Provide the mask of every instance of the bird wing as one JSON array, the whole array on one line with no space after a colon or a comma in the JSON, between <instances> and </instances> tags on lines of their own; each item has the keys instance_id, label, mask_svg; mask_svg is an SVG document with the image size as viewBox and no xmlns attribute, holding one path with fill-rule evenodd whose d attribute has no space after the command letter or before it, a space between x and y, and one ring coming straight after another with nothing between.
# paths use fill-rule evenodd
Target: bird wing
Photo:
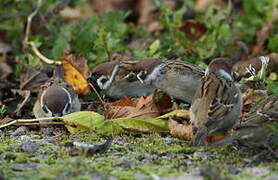
<instances>
[{"instance_id":1,"label":"bird wing","mask_svg":"<svg viewBox=\"0 0 278 180\"><path fill-rule=\"evenodd\" d=\"M205 124L205 126L209 127L213 124L217 124L216 121L219 121L226 117L228 114L234 107L240 95L237 90L233 82L228 80L221 77L216 77L216 75L212 74L211 76L210 74L212 81L213 79L214 86L212 86L212 91L210 90L209 89L210 93L215 93L210 102L207 115L208 115L208 118Z\"/></svg>"}]
</instances>

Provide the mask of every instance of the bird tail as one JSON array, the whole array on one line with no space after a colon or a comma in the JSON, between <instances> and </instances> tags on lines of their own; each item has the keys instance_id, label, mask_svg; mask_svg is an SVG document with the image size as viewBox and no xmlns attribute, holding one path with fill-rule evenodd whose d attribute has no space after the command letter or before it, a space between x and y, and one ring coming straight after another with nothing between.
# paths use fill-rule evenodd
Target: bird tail
<instances>
[{"instance_id":1,"label":"bird tail","mask_svg":"<svg viewBox=\"0 0 278 180\"><path fill-rule=\"evenodd\" d=\"M203 129L198 130L196 134L194 136L191 142L191 145L194 146L203 146L207 144L206 141L206 137L208 133L206 129L202 128Z\"/></svg>"}]
</instances>

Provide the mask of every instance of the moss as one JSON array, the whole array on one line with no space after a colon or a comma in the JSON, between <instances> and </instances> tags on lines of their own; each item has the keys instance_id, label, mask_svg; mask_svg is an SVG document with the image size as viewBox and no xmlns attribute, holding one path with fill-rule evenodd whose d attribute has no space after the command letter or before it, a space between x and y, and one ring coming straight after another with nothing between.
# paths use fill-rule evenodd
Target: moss
<instances>
[{"instance_id":1,"label":"moss","mask_svg":"<svg viewBox=\"0 0 278 180\"><path fill-rule=\"evenodd\" d=\"M186 173L193 174L198 166L205 164L212 167L220 167L220 175L232 179L246 179L251 178L251 175L245 172L241 166L246 163L243 156L234 152L229 146L220 148L202 148L190 147L187 142L173 138L167 137L163 137L157 134L153 134L138 136L127 135L120 137L116 137L108 151L102 154L97 154L91 157L86 157L81 155L73 157L68 154L67 149L69 144L73 141L79 141L91 144L99 144L104 142L104 139L95 134L84 136L71 136L66 140L61 140L56 143L59 147L54 151L49 151L54 144L44 144L42 147L43 150L41 154L27 154L15 148L13 151L9 151L9 146L0 145L0 148L5 158L0 160L0 167L9 179L92 179L92 177L100 177L105 179L111 176L121 179L136 179L137 176L142 176L147 179L152 179L158 176L168 176L177 177ZM39 163L38 167L31 170L21 171L17 171L10 168L14 163L25 163L27 162L35 162ZM274 164L263 164L264 168L268 169L269 173L263 176L265 178L277 173L278 169ZM19 144L12 138L2 138L2 144L7 144L15 146ZM207 158L194 158L194 152L199 151L206 153ZM230 167L234 167L238 171L236 175L230 173Z\"/></svg>"}]
</instances>

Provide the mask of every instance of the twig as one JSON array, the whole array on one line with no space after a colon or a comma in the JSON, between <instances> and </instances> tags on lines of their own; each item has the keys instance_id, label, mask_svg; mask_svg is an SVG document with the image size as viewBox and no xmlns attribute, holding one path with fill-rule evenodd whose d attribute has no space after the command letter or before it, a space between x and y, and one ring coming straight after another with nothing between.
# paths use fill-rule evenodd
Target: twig
<instances>
[{"instance_id":1,"label":"twig","mask_svg":"<svg viewBox=\"0 0 278 180\"><path fill-rule=\"evenodd\" d=\"M32 41L29 41L29 38L31 30L31 26L33 17L37 14L39 10L42 5L42 0L38 0L38 4L37 7L34 12L33 12L28 16L27 20L27 24L25 32L25 37L23 43L23 48L26 48L27 45L31 46L33 52L38 56L40 60L48 64L55 64L59 65L62 63L59 61L55 61L46 57L42 54L40 52L35 45L36 44Z\"/></svg>"},{"instance_id":2,"label":"twig","mask_svg":"<svg viewBox=\"0 0 278 180\"><path fill-rule=\"evenodd\" d=\"M40 52L36 47L34 43L34 42L31 41L26 43L29 45L30 45L33 51L39 58L40 59L44 62L48 64L55 65L60 65L62 64L61 61L55 61L46 57L42 54Z\"/></svg>"},{"instance_id":3,"label":"twig","mask_svg":"<svg viewBox=\"0 0 278 180\"><path fill-rule=\"evenodd\" d=\"M42 0L38 0L38 4L36 9L28 16L27 20L27 24L25 32L25 36L24 41L23 40L24 45L28 45L29 38L31 27L32 20L33 18L38 12L42 4Z\"/></svg>"},{"instance_id":4,"label":"twig","mask_svg":"<svg viewBox=\"0 0 278 180\"><path fill-rule=\"evenodd\" d=\"M39 121L39 122L42 121L53 120L57 119L55 120L59 119L57 120L63 120L63 118L61 117L45 117L45 118L29 119L20 119L14 120L8 123L1 125L0 124L0 129L14 124L19 123L25 123L25 122L27 123Z\"/></svg>"},{"instance_id":5,"label":"twig","mask_svg":"<svg viewBox=\"0 0 278 180\"><path fill-rule=\"evenodd\" d=\"M104 102L99 94L95 88L91 83L87 83L91 86L89 87L93 87L92 88L96 94L98 98L104 107L105 102Z\"/></svg>"},{"instance_id":6,"label":"twig","mask_svg":"<svg viewBox=\"0 0 278 180\"><path fill-rule=\"evenodd\" d=\"M22 123L24 122L20 122L13 124L16 125L21 126L25 126L40 125L63 125L66 123L64 122L30 122Z\"/></svg>"}]
</instances>

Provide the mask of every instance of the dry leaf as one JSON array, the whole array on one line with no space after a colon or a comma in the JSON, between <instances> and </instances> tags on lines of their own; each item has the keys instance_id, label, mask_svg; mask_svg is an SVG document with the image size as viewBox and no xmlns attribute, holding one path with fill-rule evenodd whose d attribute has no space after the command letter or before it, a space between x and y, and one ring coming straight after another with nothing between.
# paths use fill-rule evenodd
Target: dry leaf
<instances>
[{"instance_id":1,"label":"dry leaf","mask_svg":"<svg viewBox=\"0 0 278 180\"><path fill-rule=\"evenodd\" d=\"M258 54L262 54L265 48L265 43L268 38L269 34L270 31L273 26L273 24L271 23L267 24L264 24L261 29L257 32L256 39L256 44L252 47L249 55L247 56L249 57L253 57L257 55Z\"/></svg>"},{"instance_id":2,"label":"dry leaf","mask_svg":"<svg viewBox=\"0 0 278 180\"><path fill-rule=\"evenodd\" d=\"M64 69L64 79L65 81L73 86L76 93L79 94L86 94L91 91L88 83L86 79L88 74L88 68L87 63L84 57L83 56L75 57L75 56L71 54L67 54L63 56L61 60L63 69Z\"/></svg>"},{"instance_id":3,"label":"dry leaf","mask_svg":"<svg viewBox=\"0 0 278 180\"><path fill-rule=\"evenodd\" d=\"M0 121L0 125L3 125L8 123L12 121L13 121L13 119L8 117L7 115L6 117L1 120Z\"/></svg>"},{"instance_id":4,"label":"dry leaf","mask_svg":"<svg viewBox=\"0 0 278 180\"><path fill-rule=\"evenodd\" d=\"M197 1L196 4L196 10L202 12L204 12L212 1L213 0L195 0Z\"/></svg>"},{"instance_id":5,"label":"dry leaf","mask_svg":"<svg viewBox=\"0 0 278 180\"><path fill-rule=\"evenodd\" d=\"M188 141L189 141L192 139L193 133L192 129L192 125L190 122L189 112L188 111L184 111L180 113L179 113L172 117L170 119L168 123L170 131L170 134L174 137Z\"/></svg>"},{"instance_id":6,"label":"dry leaf","mask_svg":"<svg viewBox=\"0 0 278 180\"><path fill-rule=\"evenodd\" d=\"M109 103L105 103L104 107L105 109L105 115L106 119L118 118L123 117L146 118L151 118L161 116L159 115L164 114L176 109L178 109L175 103L172 103L170 97L164 95L160 97L160 93L155 92L151 94L151 95L138 98L131 98L129 97L123 98L115 102Z\"/></svg>"},{"instance_id":7,"label":"dry leaf","mask_svg":"<svg viewBox=\"0 0 278 180\"><path fill-rule=\"evenodd\" d=\"M184 32L186 37L192 41L195 41L202 37L207 31L206 25L202 23L192 19L188 19L183 21L181 27L178 29L183 32Z\"/></svg>"},{"instance_id":8,"label":"dry leaf","mask_svg":"<svg viewBox=\"0 0 278 180\"><path fill-rule=\"evenodd\" d=\"M155 93L152 94L146 97L143 96L139 98L128 98L128 97L121 99L118 101L110 103L105 103L104 107L105 109L105 115L106 119L117 118L123 117L144 118L148 118L157 117L161 114L160 113L155 102Z\"/></svg>"}]
</instances>

